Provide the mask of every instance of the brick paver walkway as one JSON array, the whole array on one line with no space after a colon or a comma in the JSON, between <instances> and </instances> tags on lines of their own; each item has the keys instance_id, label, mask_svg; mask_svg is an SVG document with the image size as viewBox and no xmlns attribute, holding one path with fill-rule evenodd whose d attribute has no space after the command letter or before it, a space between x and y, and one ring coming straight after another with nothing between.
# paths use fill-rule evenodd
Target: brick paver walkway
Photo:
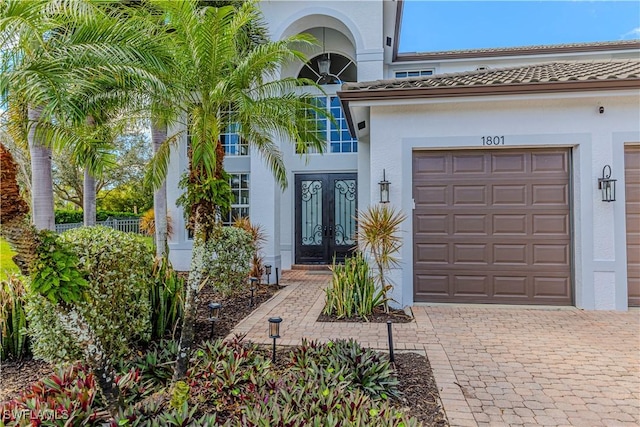
<instances>
[{"instance_id":1,"label":"brick paver walkway","mask_svg":"<svg viewBox=\"0 0 640 427\"><path fill-rule=\"evenodd\" d=\"M626 313L583 311L571 308L555 309L509 307L445 305L412 307L415 322L394 325L394 342L396 350L414 350L428 355L448 419L452 426L640 426L640 310L634 309ZM315 321L324 304L324 289L332 277L327 272L287 271L281 283L287 286L238 325L232 333L246 333L249 340L269 345L267 318L273 316L282 316L280 345L296 345L303 337L324 341L331 339L355 337L363 346L387 350L386 324L334 323L319 323Z\"/></svg>"}]
</instances>

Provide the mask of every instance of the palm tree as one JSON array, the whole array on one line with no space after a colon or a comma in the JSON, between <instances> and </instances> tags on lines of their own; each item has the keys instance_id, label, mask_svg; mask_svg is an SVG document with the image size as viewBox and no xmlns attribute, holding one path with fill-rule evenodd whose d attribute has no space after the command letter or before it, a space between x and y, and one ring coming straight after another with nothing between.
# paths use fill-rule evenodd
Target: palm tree
<instances>
[{"instance_id":1,"label":"palm tree","mask_svg":"<svg viewBox=\"0 0 640 427\"><path fill-rule=\"evenodd\" d=\"M315 122L305 117L308 111L324 114L314 106L310 96L295 94L294 90L302 85L313 83L295 78L277 78L280 67L291 60L307 61L302 54L293 48L294 44L308 44L314 42L310 37L301 35L274 42L256 42L253 29L260 27L261 17L255 1L241 2L235 6L214 7L200 6L195 2L186 0L172 1L152 0L151 4L164 14L171 39L170 49L174 53L178 67L180 97L174 104L183 117L188 117L188 127L191 138L189 172L186 180L185 209L190 213L194 226L194 244L186 297L180 348L174 372L174 381L184 379L193 342L198 289L206 278L202 267L204 259L203 247L216 223L217 208L228 202L230 193L223 169L224 150L218 137L229 122L237 123L240 136L256 149L273 172L276 180L283 187L287 185L285 168L275 138L285 139L295 144L303 154L310 147L322 151L323 144L315 132ZM165 146L155 157L150 170L150 179L158 186L166 175L169 150Z\"/></svg>"}]
</instances>

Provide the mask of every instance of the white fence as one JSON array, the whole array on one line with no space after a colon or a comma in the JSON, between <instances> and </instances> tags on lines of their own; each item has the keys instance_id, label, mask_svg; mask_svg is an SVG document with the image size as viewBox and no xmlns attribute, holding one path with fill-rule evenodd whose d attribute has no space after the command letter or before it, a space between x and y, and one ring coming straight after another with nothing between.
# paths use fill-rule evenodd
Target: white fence
<instances>
[{"instance_id":1,"label":"white fence","mask_svg":"<svg viewBox=\"0 0 640 427\"><path fill-rule=\"evenodd\" d=\"M97 221L95 225L100 225L113 228L114 229L125 232L137 233L141 234L140 227L140 218L130 218L118 219L109 217L106 221ZM81 227L85 224L81 223L69 223L67 224L55 224L55 230L58 234L68 230Z\"/></svg>"}]
</instances>

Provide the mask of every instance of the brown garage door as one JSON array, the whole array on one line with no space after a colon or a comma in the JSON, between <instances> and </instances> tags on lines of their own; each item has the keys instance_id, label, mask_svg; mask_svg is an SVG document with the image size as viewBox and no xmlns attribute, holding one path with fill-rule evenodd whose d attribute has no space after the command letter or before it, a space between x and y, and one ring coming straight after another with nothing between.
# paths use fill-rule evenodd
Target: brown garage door
<instances>
[{"instance_id":1,"label":"brown garage door","mask_svg":"<svg viewBox=\"0 0 640 427\"><path fill-rule=\"evenodd\" d=\"M626 209L627 255L628 298L629 306L640 306L640 146L625 146L625 183Z\"/></svg>"},{"instance_id":2,"label":"brown garage door","mask_svg":"<svg viewBox=\"0 0 640 427\"><path fill-rule=\"evenodd\" d=\"M572 301L571 293L569 189L569 149L530 149L526 150L484 150L436 152L415 152L413 156L414 232L414 297L416 302L455 302L570 305Z\"/></svg>"}]
</instances>

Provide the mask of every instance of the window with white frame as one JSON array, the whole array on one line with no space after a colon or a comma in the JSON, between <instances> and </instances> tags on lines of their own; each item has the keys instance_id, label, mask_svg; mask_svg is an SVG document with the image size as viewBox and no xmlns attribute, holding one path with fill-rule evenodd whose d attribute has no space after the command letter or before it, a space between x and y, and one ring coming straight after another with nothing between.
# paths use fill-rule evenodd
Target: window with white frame
<instances>
[{"instance_id":1,"label":"window with white frame","mask_svg":"<svg viewBox=\"0 0 640 427\"><path fill-rule=\"evenodd\" d=\"M220 135L221 142L227 156L247 156L249 153L249 147L246 140L242 139L238 133L239 128L239 124L233 122L228 124Z\"/></svg>"},{"instance_id":2,"label":"window with white frame","mask_svg":"<svg viewBox=\"0 0 640 427\"><path fill-rule=\"evenodd\" d=\"M435 70L433 69L426 69L424 70L410 70L396 71L395 74L395 78L407 78L433 75Z\"/></svg>"},{"instance_id":3,"label":"window with white frame","mask_svg":"<svg viewBox=\"0 0 640 427\"><path fill-rule=\"evenodd\" d=\"M327 110L328 113L334 117L335 123L331 121L328 117L321 116L313 111L309 111L309 119L316 122L316 131L319 135L320 139L327 142L327 152L332 153L353 153L357 152L357 139L351 136L345 116L341 106L340 99L336 96L320 96L314 98L315 105L320 108ZM312 148L309 153L315 152Z\"/></svg>"},{"instance_id":4,"label":"window with white frame","mask_svg":"<svg viewBox=\"0 0 640 427\"><path fill-rule=\"evenodd\" d=\"M233 196L231 207L228 212L221 212L221 217L223 225L232 225L237 218L248 217L249 215L249 173L232 173L230 174L229 182Z\"/></svg>"}]
</instances>

